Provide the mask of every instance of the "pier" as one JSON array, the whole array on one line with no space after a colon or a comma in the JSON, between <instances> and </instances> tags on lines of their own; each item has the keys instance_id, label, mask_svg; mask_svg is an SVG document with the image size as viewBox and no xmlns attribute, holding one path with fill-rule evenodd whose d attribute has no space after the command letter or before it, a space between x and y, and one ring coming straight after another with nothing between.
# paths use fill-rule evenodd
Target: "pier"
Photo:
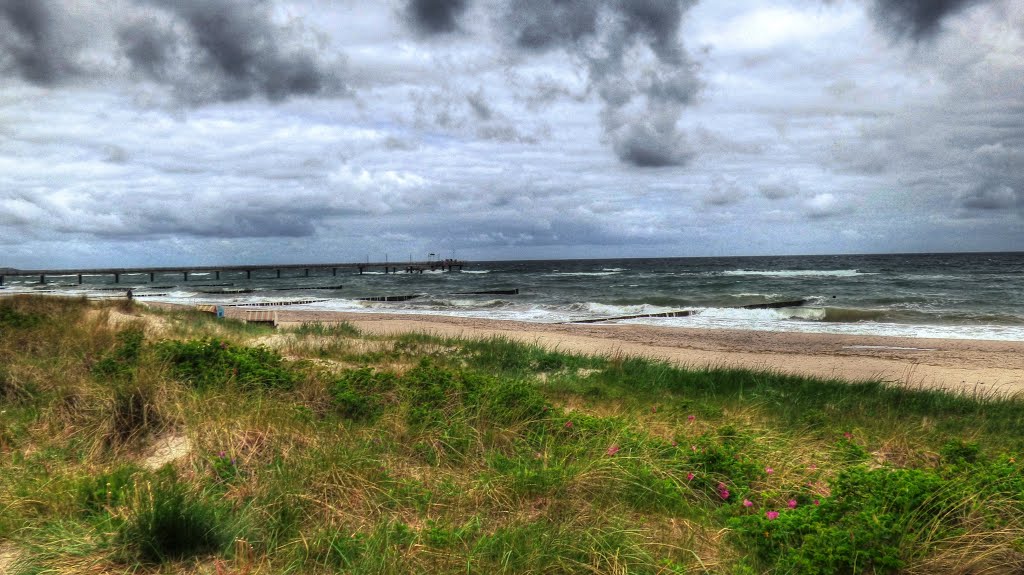
<instances>
[{"instance_id":1,"label":"pier","mask_svg":"<svg viewBox=\"0 0 1024 575\"><path fill-rule=\"evenodd\" d=\"M449 259L438 259L424 262L410 262L402 264L394 262L329 263L309 264L245 265L210 266L177 266L134 268L54 269L23 270L10 268L0 268L0 286L4 285L8 277L38 277L38 285L45 285L48 278L73 277L80 286L84 283L87 276L102 276L113 278L113 283L118 284L124 279L152 283L167 275L176 275L186 282L190 280L190 275L203 274L204 280L211 275L217 280L230 273L235 279L257 279L274 279L304 277L311 277L311 269L317 277L326 276L329 269L332 277L337 276L339 271L362 274L366 272L383 270L384 274L411 273L423 273L427 271L460 271L467 265L463 260Z\"/></svg>"}]
</instances>

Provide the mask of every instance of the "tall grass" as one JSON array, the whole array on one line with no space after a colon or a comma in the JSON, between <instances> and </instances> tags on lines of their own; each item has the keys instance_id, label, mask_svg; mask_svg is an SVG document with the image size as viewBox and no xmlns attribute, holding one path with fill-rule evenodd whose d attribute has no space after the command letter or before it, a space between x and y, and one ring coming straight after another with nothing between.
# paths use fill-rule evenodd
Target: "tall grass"
<instances>
[{"instance_id":1,"label":"tall grass","mask_svg":"<svg viewBox=\"0 0 1024 575\"><path fill-rule=\"evenodd\" d=\"M2 298L0 313L0 549L17 549L23 573L109 572L370 573L998 573L1019 571L1024 561L1024 473L1021 450L1022 398L953 394L874 383L854 384L735 369L683 369L635 357L600 358L561 353L504 339L467 340L421 335L370 338L344 327L308 326L268 339L269 331L186 313L152 313L135 305L131 322L109 305L48 298ZM156 438L185 434L193 447L159 470L145 468Z\"/></svg>"}]
</instances>

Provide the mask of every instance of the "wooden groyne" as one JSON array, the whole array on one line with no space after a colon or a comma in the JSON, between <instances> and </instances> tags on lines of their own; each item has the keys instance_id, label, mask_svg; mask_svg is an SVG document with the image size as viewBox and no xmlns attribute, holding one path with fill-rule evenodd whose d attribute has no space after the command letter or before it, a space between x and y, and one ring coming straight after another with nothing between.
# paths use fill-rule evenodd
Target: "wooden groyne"
<instances>
[{"instance_id":1,"label":"wooden groyne","mask_svg":"<svg viewBox=\"0 0 1024 575\"><path fill-rule=\"evenodd\" d=\"M114 283L120 283L123 277L136 282L145 281L152 283L169 275L179 276L186 282L190 281L190 277L201 274L204 279L212 275L214 280L229 279L276 279L302 277L322 277L328 275L337 276L339 271L362 274L367 271L382 270L387 274L396 273L401 269L408 273L422 273L426 271L460 271L468 265L464 260L445 259L401 264L393 262L374 262L299 264L200 266L176 266L131 268L49 269L22 270L11 268L0 268L0 286L4 286L8 277L37 277L40 285L48 284L48 279L72 277L81 286L89 276L103 276L114 279Z\"/></svg>"},{"instance_id":2,"label":"wooden groyne","mask_svg":"<svg viewBox=\"0 0 1024 575\"><path fill-rule=\"evenodd\" d=\"M570 321L565 323L597 323L601 322L623 320L647 318L674 317L685 317L697 313L692 310L680 310L678 311L664 312L611 317L597 318Z\"/></svg>"},{"instance_id":3,"label":"wooden groyne","mask_svg":"<svg viewBox=\"0 0 1024 575\"><path fill-rule=\"evenodd\" d=\"M611 321L637 319L670 317L685 317L699 313L695 310L680 310L678 311L664 312L611 317L597 318L570 321L565 323L595 323ZM794 300L778 302L773 302L740 306L740 309L776 309L790 307L799 307L804 305L810 300L802 299L800 300Z\"/></svg>"},{"instance_id":4,"label":"wooden groyne","mask_svg":"<svg viewBox=\"0 0 1024 575\"><path fill-rule=\"evenodd\" d=\"M743 309L776 309L790 307L799 307L805 305L810 300L803 299L798 300L793 300L789 301L755 304L751 304L740 306Z\"/></svg>"}]
</instances>

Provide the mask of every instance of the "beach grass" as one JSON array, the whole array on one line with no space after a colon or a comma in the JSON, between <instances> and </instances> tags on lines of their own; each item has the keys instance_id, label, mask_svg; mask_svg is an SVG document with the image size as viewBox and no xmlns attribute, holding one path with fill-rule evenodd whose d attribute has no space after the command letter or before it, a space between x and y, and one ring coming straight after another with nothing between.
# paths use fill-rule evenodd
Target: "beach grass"
<instances>
[{"instance_id":1,"label":"beach grass","mask_svg":"<svg viewBox=\"0 0 1024 575\"><path fill-rule=\"evenodd\" d=\"M371 337L346 324L279 331L190 312L156 312L134 305L20 296L0 299L0 571L15 573L636 573L1009 573L1024 568L1024 398L903 388L880 382L827 381L746 369L683 369L644 358L578 356L499 338L468 340L417 334Z\"/></svg>"}]
</instances>

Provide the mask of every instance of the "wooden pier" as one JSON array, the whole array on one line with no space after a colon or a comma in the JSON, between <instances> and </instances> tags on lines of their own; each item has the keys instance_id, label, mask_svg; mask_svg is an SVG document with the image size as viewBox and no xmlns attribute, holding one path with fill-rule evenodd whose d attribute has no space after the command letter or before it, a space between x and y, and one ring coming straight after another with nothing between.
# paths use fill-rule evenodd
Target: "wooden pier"
<instances>
[{"instance_id":1,"label":"wooden pier","mask_svg":"<svg viewBox=\"0 0 1024 575\"><path fill-rule=\"evenodd\" d=\"M339 271L362 274L368 271L383 270L385 274L396 274L401 270L407 273L423 273L427 271L461 271L467 264L462 260L448 259L422 262L410 262L402 264L394 262L380 262L254 265L125 268L67 269L48 269L22 270L10 268L0 268L0 286L4 285L8 277L38 277L37 285L45 285L48 278L73 277L79 285L84 284L87 276L101 276L112 277L115 284L121 283L122 278L152 283L169 275L179 276L187 283L191 275L203 274L203 280L212 275L216 281L229 276L235 279L276 279L302 277L311 277L311 269L316 277L326 276L329 269L332 277L337 276Z\"/></svg>"}]
</instances>

